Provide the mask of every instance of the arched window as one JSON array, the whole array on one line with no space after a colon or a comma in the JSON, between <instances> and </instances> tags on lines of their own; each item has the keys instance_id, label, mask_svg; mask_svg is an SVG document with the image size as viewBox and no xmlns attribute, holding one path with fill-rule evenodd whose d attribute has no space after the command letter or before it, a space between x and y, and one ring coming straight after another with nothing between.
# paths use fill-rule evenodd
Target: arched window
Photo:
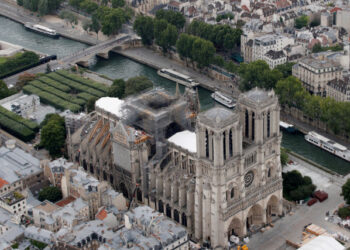
<instances>
[{"instance_id":1,"label":"arched window","mask_svg":"<svg viewBox=\"0 0 350 250\"><path fill-rule=\"evenodd\" d=\"M208 130L206 130L205 133L205 143L206 153L206 157L209 157L209 137Z\"/></svg>"},{"instance_id":2,"label":"arched window","mask_svg":"<svg viewBox=\"0 0 350 250\"><path fill-rule=\"evenodd\" d=\"M271 168L269 168L268 171L268 177L271 177Z\"/></svg>"},{"instance_id":3,"label":"arched window","mask_svg":"<svg viewBox=\"0 0 350 250\"><path fill-rule=\"evenodd\" d=\"M270 112L268 112L267 115L267 136L269 139L270 135Z\"/></svg>"},{"instance_id":4,"label":"arched window","mask_svg":"<svg viewBox=\"0 0 350 250\"><path fill-rule=\"evenodd\" d=\"M246 110L245 115L245 136L248 137L249 137L249 117L248 110Z\"/></svg>"},{"instance_id":5,"label":"arched window","mask_svg":"<svg viewBox=\"0 0 350 250\"><path fill-rule=\"evenodd\" d=\"M232 129L230 129L229 136L229 154L231 158L233 154L233 136Z\"/></svg>"},{"instance_id":6,"label":"arched window","mask_svg":"<svg viewBox=\"0 0 350 250\"><path fill-rule=\"evenodd\" d=\"M254 141L255 137L255 114L256 113L252 112L252 139L251 137L252 141Z\"/></svg>"},{"instance_id":7,"label":"arched window","mask_svg":"<svg viewBox=\"0 0 350 250\"><path fill-rule=\"evenodd\" d=\"M231 199L235 198L234 197L234 188L232 188L230 194Z\"/></svg>"},{"instance_id":8,"label":"arched window","mask_svg":"<svg viewBox=\"0 0 350 250\"><path fill-rule=\"evenodd\" d=\"M223 134L223 157L225 161L226 159L226 131L224 131Z\"/></svg>"}]
</instances>

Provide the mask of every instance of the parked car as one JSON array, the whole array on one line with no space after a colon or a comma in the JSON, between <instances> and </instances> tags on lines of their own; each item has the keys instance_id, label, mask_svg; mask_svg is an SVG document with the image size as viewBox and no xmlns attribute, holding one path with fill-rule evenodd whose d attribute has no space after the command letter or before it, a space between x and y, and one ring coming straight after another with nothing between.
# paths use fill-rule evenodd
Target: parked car
<instances>
[{"instance_id":1,"label":"parked car","mask_svg":"<svg viewBox=\"0 0 350 250\"><path fill-rule=\"evenodd\" d=\"M317 199L315 198L313 198L311 199L307 202L308 207L309 206L311 206L317 202Z\"/></svg>"}]
</instances>

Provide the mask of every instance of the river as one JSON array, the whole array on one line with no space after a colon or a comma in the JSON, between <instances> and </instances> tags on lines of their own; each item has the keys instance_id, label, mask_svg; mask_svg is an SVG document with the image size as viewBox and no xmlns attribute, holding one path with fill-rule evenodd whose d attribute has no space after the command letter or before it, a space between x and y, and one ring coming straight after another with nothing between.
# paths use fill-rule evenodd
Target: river
<instances>
[{"instance_id":1,"label":"river","mask_svg":"<svg viewBox=\"0 0 350 250\"><path fill-rule=\"evenodd\" d=\"M59 39L53 39L34 33L25 30L22 25L0 16L0 40L20 45L26 48L47 54L56 54L59 58L63 57L87 47L85 44L60 37ZM120 78L127 79L134 76L144 75L153 81L154 85L164 88L173 93L175 92L175 85L173 82L158 76L155 69L131 60L123 56L112 53L109 60L97 59L94 65L90 67L90 70L103 74L113 79ZM350 172L350 164L335 156L310 144L304 140L303 135L299 133L293 134L283 133L282 146L295 152L321 165L341 174L346 174ZM203 88L199 88L199 92L201 109L205 110L217 105L210 96L210 92ZM182 92L184 88L180 86Z\"/></svg>"}]
</instances>

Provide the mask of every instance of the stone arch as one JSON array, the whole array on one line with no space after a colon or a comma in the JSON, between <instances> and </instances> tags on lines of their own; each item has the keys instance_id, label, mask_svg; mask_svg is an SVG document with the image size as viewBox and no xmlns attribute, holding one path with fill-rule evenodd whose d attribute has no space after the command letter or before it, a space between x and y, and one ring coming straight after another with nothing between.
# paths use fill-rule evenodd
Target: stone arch
<instances>
[{"instance_id":1,"label":"stone arch","mask_svg":"<svg viewBox=\"0 0 350 250\"><path fill-rule=\"evenodd\" d=\"M266 211L267 222L271 222L274 216L278 216L279 212L279 199L274 195L272 195L269 199L267 204Z\"/></svg>"},{"instance_id":2,"label":"stone arch","mask_svg":"<svg viewBox=\"0 0 350 250\"><path fill-rule=\"evenodd\" d=\"M166 214L169 218L173 218L171 216L171 208L169 204L167 204L166 207Z\"/></svg>"},{"instance_id":3,"label":"stone arch","mask_svg":"<svg viewBox=\"0 0 350 250\"><path fill-rule=\"evenodd\" d=\"M250 208L247 215L246 219L246 223L247 229L248 231L253 225L256 226L261 226L264 222L264 211L260 204L256 204Z\"/></svg>"},{"instance_id":4,"label":"stone arch","mask_svg":"<svg viewBox=\"0 0 350 250\"><path fill-rule=\"evenodd\" d=\"M236 217L234 218L233 218L228 228L228 234L227 234L229 239L231 238L229 237L233 235L235 236L242 237L243 235L243 225L241 221L241 220Z\"/></svg>"},{"instance_id":5,"label":"stone arch","mask_svg":"<svg viewBox=\"0 0 350 250\"><path fill-rule=\"evenodd\" d=\"M158 204L158 210L160 213L164 213L164 205L161 199L160 201L159 199Z\"/></svg>"},{"instance_id":6,"label":"stone arch","mask_svg":"<svg viewBox=\"0 0 350 250\"><path fill-rule=\"evenodd\" d=\"M174 213L174 220L179 223L180 221L178 209L177 211L175 208Z\"/></svg>"}]
</instances>

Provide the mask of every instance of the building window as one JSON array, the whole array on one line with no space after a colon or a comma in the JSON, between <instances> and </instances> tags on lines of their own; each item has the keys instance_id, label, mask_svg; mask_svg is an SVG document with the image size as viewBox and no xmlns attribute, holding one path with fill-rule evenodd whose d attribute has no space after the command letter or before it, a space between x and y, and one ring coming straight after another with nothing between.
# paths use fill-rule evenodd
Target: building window
<instances>
[{"instance_id":1,"label":"building window","mask_svg":"<svg viewBox=\"0 0 350 250\"><path fill-rule=\"evenodd\" d=\"M205 141L206 153L206 157L209 157L209 139L208 130L206 130L205 133Z\"/></svg>"},{"instance_id":2,"label":"building window","mask_svg":"<svg viewBox=\"0 0 350 250\"><path fill-rule=\"evenodd\" d=\"M246 110L245 115L245 136L248 137L249 137L249 117L248 110Z\"/></svg>"},{"instance_id":3,"label":"building window","mask_svg":"<svg viewBox=\"0 0 350 250\"><path fill-rule=\"evenodd\" d=\"M234 197L234 188L232 188L230 194L231 199L235 198Z\"/></svg>"},{"instance_id":4,"label":"building window","mask_svg":"<svg viewBox=\"0 0 350 250\"><path fill-rule=\"evenodd\" d=\"M269 139L270 135L270 112L268 112L267 115L267 136Z\"/></svg>"}]
</instances>

